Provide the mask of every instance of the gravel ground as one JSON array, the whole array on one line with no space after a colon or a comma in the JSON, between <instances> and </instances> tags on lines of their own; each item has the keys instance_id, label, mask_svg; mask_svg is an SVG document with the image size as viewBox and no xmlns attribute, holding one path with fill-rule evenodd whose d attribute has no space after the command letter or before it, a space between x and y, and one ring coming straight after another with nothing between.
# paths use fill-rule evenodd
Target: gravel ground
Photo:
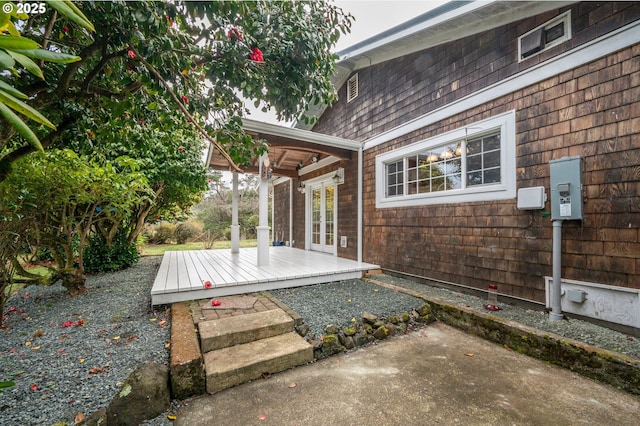
<instances>
[{"instance_id":1,"label":"gravel ground","mask_svg":"<svg viewBox=\"0 0 640 426\"><path fill-rule=\"evenodd\" d=\"M358 280L342 282L275 291L270 292L301 315L313 334L321 334L325 325L332 324L342 326L349 325L354 317L357 321L365 310L379 316L404 313L425 303L411 296L369 283ZM499 302L502 311L491 312L492 315L510 320L541 330L640 359L640 339L635 338L585 321L574 319L563 321L549 321L545 311L531 310ZM466 307L483 312L490 312L483 309L486 299L387 275L375 275L373 279L413 290L422 294L445 301L454 305Z\"/></svg>"},{"instance_id":2,"label":"gravel ground","mask_svg":"<svg viewBox=\"0 0 640 426\"><path fill-rule=\"evenodd\" d=\"M125 271L87 277L88 294L71 298L59 283L48 287L32 286L21 289L5 305L6 329L0 329L0 381L14 381L16 386L5 389L0 395L0 423L4 425L52 425L58 422L72 424L77 413L88 415L108 404L130 373L137 367L147 361L168 362L168 351L165 346L169 339L169 318L164 311L156 312L150 311L150 291L161 257L141 258L139 264Z\"/></svg>"},{"instance_id":3,"label":"gravel ground","mask_svg":"<svg viewBox=\"0 0 640 426\"><path fill-rule=\"evenodd\" d=\"M58 422L72 423L77 413L88 415L108 404L128 375L145 361L168 362L168 352L165 346L170 337L169 317L167 312L150 311L150 291L161 257L145 257L138 265L125 271L88 277L88 295L71 298L59 284L48 287L30 287L23 289L8 301L5 311L7 329L0 329L0 381L12 380L17 384L0 394L0 417L2 425L52 425ZM424 303L420 299L360 280L350 280L339 282L270 292L300 314L312 333L320 335L326 325L348 326L366 311L379 316L408 312ZM574 320L551 322L544 313L500 303L503 310L491 314L640 359L640 340L584 321ZM461 306L483 311L484 299L385 275L376 275L374 279L410 289ZM149 426L171 425L166 413L143 424ZM188 401L172 401L172 413L180 412Z\"/></svg>"}]
</instances>

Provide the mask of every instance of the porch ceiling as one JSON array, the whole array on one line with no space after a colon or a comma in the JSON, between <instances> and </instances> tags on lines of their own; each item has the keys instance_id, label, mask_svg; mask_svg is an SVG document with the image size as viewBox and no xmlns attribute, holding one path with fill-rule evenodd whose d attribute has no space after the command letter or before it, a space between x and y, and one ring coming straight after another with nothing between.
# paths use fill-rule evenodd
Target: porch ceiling
<instances>
[{"instance_id":1,"label":"porch ceiling","mask_svg":"<svg viewBox=\"0 0 640 426\"><path fill-rule=\"evenodd\" d=\"M328 157L351 160L353 153L360 148L361 143L359 142L299 129L286 127L248 119L243 119L243 129L255 139L265 139L269 147L268 151L274 175L297 178L299 169ZM208 158L208 166L213 169L222 170L229 170L229 165L226 160L215 151L210 148ZM250 166L242 169L247 173L258 173L258 158L253 158Z\"/></svg>"}]
</instances>

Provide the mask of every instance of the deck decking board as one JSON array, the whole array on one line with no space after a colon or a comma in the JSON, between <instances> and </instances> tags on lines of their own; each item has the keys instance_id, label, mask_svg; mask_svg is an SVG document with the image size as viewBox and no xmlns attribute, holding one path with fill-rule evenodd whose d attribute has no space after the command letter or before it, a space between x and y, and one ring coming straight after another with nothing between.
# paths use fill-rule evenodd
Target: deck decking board
<instances>
[{"instance_id":1,"label":"deck decking board","mask_svg":"<svg viewBox=\"0 0 640 426\"><path fill-rule=\"evenodd\" d=\"M324 253L311 252L287 247L274 247L269 249L269 264L257 267L257 248L245 248L234 254L227 250L168 251L164 255L151 291L153 305L166 304L182 301L269 290L321 283L361 277L363 271L380 268L376 265L340 258ZM208 280L212 282L213 288L205 290L203 283Z\"/></svg>"}]
</instances>

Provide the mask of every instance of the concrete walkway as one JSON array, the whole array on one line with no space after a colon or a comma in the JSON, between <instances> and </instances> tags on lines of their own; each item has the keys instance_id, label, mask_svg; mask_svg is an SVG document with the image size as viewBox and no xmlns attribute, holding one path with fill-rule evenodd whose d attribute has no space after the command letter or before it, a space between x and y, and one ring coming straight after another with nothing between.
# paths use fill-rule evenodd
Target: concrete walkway
<instances>
[{"instance_id":1,"label":"concrete walkway","mask_svg":"<svg viewBox=\"0 0 640 426\"><path fill-rule=\"evenodd\" d=\"M175 425L385 425L581 425L637 425L640 408L640 398L540 361L514 352L441 323L436 323L418 331L383 341L378 344L273 375L270 379L257 381L232 388L214 395L193 398L178 415Z\"/></svg>"}]
</instances>

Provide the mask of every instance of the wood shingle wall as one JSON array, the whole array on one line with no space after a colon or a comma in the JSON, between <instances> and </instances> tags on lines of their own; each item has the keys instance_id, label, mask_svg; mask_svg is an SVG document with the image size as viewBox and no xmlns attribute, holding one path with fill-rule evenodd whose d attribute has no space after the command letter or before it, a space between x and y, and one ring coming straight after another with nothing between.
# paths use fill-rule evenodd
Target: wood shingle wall
<instances>
[{"instance_id":1,"label":"wood shingle wall","mask_svg":"<svg viewBox=\"0 0 640 426\"><path fill-rule=\"evenodd\" d=\"M483 289L490 283L497 283L501 293L538 301L544 301L544 276L551 276L551 220L539 212L518 211L515 200L377 209L375 205L375 157L380 154L512 110L516 111L516 187L545 186L549 194L549 161L566 156L581 156L583 160L584 220L566 222L563 228L563 278L627 287L640 288L640 45L635 45L465 111L365 151L364 166L364 260L397 271ZM584 2L571 7L573 35L571 40L522 63L517 62L517 37L563 12L566 8L380 64L359 71L360 91L357 99L347 104L344 98L324 113L314 131L360 140L364 140L452 102L640 18L640 5L636 2ZM348 219L341 213L341 222Z\"/></svg>"}]
</instances>

